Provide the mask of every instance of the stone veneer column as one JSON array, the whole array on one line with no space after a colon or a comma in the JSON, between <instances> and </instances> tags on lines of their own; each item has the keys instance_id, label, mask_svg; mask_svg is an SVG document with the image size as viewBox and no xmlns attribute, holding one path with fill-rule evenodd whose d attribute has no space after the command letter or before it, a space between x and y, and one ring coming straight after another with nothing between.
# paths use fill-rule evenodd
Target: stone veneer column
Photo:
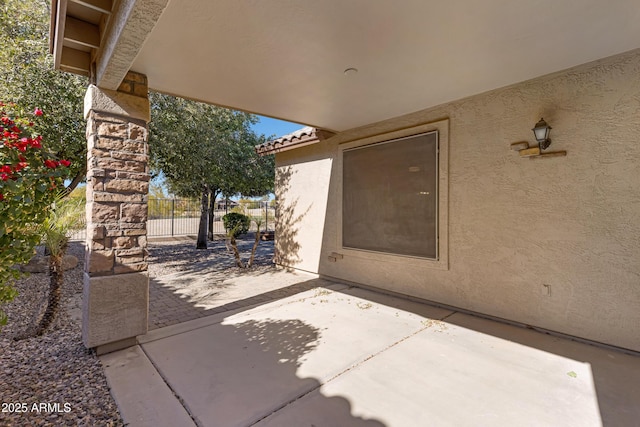
<instances>
[{"instance_id":1,"label":"stone veneer column","mask_svg":"<svg viewBox=\"0 0 640 427\"><path fill-rule=\"evenodd\" d=\"M147 144L149 113L148 89L146 76L129 71L118 91L104 90L91 84L85 97L85 117L87 121L88 158L87 169L87 248L85 262L83 301L83 325L82 332L84 345L89 348L96 347L98 352L102 353L134 345L136 336L147 333L148 310L147 237L146 230L149 177Z\"/></svg>"}]
</instances>

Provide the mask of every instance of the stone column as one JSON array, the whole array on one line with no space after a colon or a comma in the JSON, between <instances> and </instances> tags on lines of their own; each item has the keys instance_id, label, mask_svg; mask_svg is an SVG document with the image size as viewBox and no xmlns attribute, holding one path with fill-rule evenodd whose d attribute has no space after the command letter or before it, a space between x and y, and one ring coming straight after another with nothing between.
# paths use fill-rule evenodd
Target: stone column
<instances>
[{"instance_id":1,"label":"stone column","mask_svg":"<svg viewBox=\"0 0 640 427\"><path fill-rule=\"evenodd\" d=\"M129 71L118 91L104 90L91 84L85 96L85 117L87 121L88 160L87 167L87 249L85 259L82 332L84 345L103 353L134 345L136 336L147 333L148 309L147 240L146 230L149 177L147 144L149 113L146 76Z\"/></svg>"}]
</instances>

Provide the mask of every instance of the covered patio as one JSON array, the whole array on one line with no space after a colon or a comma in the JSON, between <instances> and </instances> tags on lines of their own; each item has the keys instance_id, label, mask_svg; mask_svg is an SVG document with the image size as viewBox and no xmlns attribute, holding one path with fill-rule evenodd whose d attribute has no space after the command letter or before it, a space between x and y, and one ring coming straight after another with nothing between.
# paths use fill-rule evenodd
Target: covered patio
<instances>
[{"instance_id":1,"label":"covered patio","mask_svg":"<svg viewBox=\"0 0 640 427\"><path fill-rule=\"evenodd\" d=\"M51 48L57 69L90 76L85 102L88 147L87 178L87 245L83 333L85 345L103 352L132 345L148 325L147 228L149 89L304 124L310 126L267 150L276 154L276 191L280 204L276 246L280 265L507 319L639 352L637 283L640 276L638 150L640 78L640 12L635 1L507 2L495 0L480 5L406 1L397 6L383 2L267 2L144 0L52 0ZM344 158L383 144L397 157L395 162L351 170ZM430 155L436 163L402 153L400 141L427 134ZM531 127L544 116L552 128L553 151L544 152L550 140L532 144ZM427 237L430 250L419 247ZM412 229L397 225L410 220ZM379 203L398 195L398 201Z\"/></svg>"},{"instance_id":2,"label":"covered patio","mask_svg":"<svg viewBox=\"0 0 640 427\"><path fill-rule=\"evenodd\" d=\"M139 345L100 357L111 389L125 423L132 426L416 426L632 426L640 419L640 357L460 312L318 278L308 274L280 272L250 278L266 287L298 287L299 293L155 330L139 338Z\"/></svg>"},{"instance_id":3,"label":"covered patio","mask_svg":"<svg viewBox=\"0 0 640 427\"><path fill-rule=\"evenodd\" d=\"M87 248L84 279L83 342L103 356L124 417L133 424L171 420L171 425L296 425L301 423L339 425L633 425L638 419L640 292L640 144L640 11L635 0L590 1L382 2L364 1L276 2L181 0L53 0L51 49L58 69L90 76L85 103L88 149L87 198ZM315 289L147 333L149 313L147 226L149 89L299 123L309 127L262 148L276 155L276 193L279 202L275 244L279 266L314 275ZM535 140L531 131L543 116L553 129L551 137Z\"/></svg>"}]
</instances>

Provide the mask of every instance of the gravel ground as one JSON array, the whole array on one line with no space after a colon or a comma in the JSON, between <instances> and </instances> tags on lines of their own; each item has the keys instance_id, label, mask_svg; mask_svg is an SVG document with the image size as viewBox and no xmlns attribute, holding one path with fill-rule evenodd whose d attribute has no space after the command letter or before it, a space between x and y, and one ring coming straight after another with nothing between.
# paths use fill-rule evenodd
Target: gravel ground
<instances>
[{"instance_id":1,"label":"gravel ground","mask_svg":"<svg viewBox=\"0 0 640 427\"><path fill-rule=\"evenodd\" d=\"M0 426L122 426L123 424L115 403L111 395L100 363L93 351L84 348L81 337L81 324L78 318L77 308L82 292L83 270L81 261L77 267L65 272L65 282L62 292L61 309L54 322L43 336L14 342L13 337L22 334L32 323L44 307L48 292L49 276L45 274L35 274L17 281L16 286L20 294L14 301L3 306L3 310L9 315L9 322L0 332ZM82 243L72 242L68 252L82 260L84 256L84 247Z\"/></svg>"},{"instance_id":2,"label":"gravel ground","mask_svg":"<svg viewBox=\"0 0 640 427\"><path fill-rule=\"evenodd\" d=\"M83 284L83 271L84 245L79 242L72 242L67 253L77 257L81 261L76 268L66 271L60 310L54 322L43 336L14 342L13 337L22 335L43 312L48 294L49 276L45 274L33 274L14 283L20 295L12 302L3 306L3 310L9 315L9 322L0 332L0 427L9 426L21 427L34 426L120 426L124 425L110 392L102 367L93 350L87 350L82 343L80 309ZM234 256L226 249L224 241L209 242L208 250L196 250L194 240L178 242L149 243L150 257L149 273L151 278L183 271L216 271L226 278L244 273L235 266ZM273 269L273 242L260 242L252 272ZM237 243L245 261L253 243L253 236L247 235Z\"/></svg>"}]
</instances>

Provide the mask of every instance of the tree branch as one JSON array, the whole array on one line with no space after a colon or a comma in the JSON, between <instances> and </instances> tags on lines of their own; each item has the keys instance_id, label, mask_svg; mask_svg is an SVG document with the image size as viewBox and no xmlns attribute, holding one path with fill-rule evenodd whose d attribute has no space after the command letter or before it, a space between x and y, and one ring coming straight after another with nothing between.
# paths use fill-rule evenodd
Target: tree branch
<instances>
[{"instance_id":1,"label":"tree branch","mask_svg":"<svg viewBox=\"0 0 640 427\"><path fill-rule=\"evenodd\" d=\"M69 185L64 189L63 193L63 197L67 196L76 188L79 183L83 181L86 177L86 166L78 172L78 173L73 179Z\"/></svg>"}]
</instances>

